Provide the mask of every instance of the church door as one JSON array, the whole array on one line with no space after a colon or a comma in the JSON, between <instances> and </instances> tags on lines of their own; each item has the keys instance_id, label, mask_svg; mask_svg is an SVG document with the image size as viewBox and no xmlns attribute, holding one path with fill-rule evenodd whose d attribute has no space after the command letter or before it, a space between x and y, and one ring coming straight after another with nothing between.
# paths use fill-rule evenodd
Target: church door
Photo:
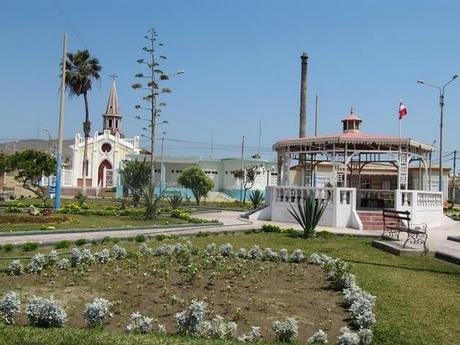
<instances>
[{"instance_id":1,"label":"church door","mask_svg":"<svg viewBox=\"0 0 460 345\"><path fill-rule=\"evenodd\" d=\"M101 186L101 188L104 184L104 180L103 182L104 176L104 169L112 169L112 165L111 164L108 160L103 160L99 166L98 171L98 186Z\"/></svg>"}]
</instances>

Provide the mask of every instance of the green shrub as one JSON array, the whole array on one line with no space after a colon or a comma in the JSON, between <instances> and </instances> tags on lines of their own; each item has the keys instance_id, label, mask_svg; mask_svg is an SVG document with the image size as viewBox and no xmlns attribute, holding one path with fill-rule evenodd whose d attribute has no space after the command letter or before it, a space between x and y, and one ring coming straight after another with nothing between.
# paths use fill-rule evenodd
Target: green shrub
<instances>
[{"instance_id":1,"label":"green shrub","mask_svg":"<svg viewBox=\"0 0 460 345\"><path fill-rule=\"evenodd\" d=\"M146 241L146 237L143 235L139 235L135 236L135 241L138 243L142 243Z\"/></svg>"},{"instance_id":2,"label":"green shrub","mask_svg":"<svg viewBox=\"0 0 460 345\"><path fill-rule=\"evenodd\" d=\"M85 239L78 239L75 241L75 245L80 246L82 246L86 244L87 242L87 240Z\"/></svg>"},{"instance_id":3,"label":"green shrub","mask_svg":"<svg viewBox=\"0 0 460 345\"><path fill-rule=\"evenodd\" d=\"M262 227L262 232L270 233L275 232L273 233L278 233L282 232L282 230L278 225L270 224L264 224Z\"/></svg>"},{"instance_id":4,"label":"green shrub","mask_svg":"<svg viewBox=\"0 0 460 345\"><path fill-rule=\"evenodd\" d=\"M66 249L70 247L71 245L71 241L66 240L62 240L57 243L56 242L55 249Z\"/></svg>"},{"instance_id":5,"label":"green shrub","mask_svg":"<svg viewBox=\"0 0 460 345\"><path fill-rule=\"evenodd\" d=\"M14 249L14 245L12 244L5 244L3 247L4 251L6 252L10 252Z\"/></svg>"},{"instance_id":6,"label":"green shrub","mask_svg":"<svg viewBox=\"0 0 460 345\"><path fill-rule=\"evenodd\" d=\"M211 234L210 233L206 231L202 232L203 231L199 231L196 236L197 237L207 237Z\"/></svg>"},{"instance_id":7,"label":"green shrub","mask_svg":"<svg viewBox=\"0 0 460 345\"><path fill-rule=\"evenodd\" d=\"M155 239L159 241L162 241L166 239L167 238L165 234L158 234L156 237L155 235Z\"/></svg>"},{"instance_id":8,"label":"green shrub","mask_svg":"<svg viewBox=\"0 0 460 345\"><path fill-rule=\"evenodd\" d=\"M322 230L324 231L318 231L316 234L317 237L320 238L329 239L334 237L337 236L333 233L326 231Z\"/></svg>"},{"instance_id":9,"label":"green shrub","mask_svg":"<svg viewBox=\"0 0 460 345\"><path fill-rule=\"evenodd\" d=\"M27 242L21 245L22 250L27 252L28 251L33 251L37 249L39 245L39 243L35 242Z\"/></svg>"},{"instance_id":10,"label":"green shrub","mask_svg":"<svg viewBox=\"0 0 460 345\"><path fill-rule=\"evenodd\" d=\"M308 194L304 200L297 200L297 209L291 204L288 210L295 220L300 224L304 231L304 238L310 238L315 236L315 230L328 204L328 200L321 200L315 198L314 194Z\"/></svg>"},{"instance_id":11,"label":"green shrub","mask_svg":"<svg viewBox=\"0 0 460 345\"><path fill-rule=\"evenodd\" d=\"M249 194L248 198L252 204L254 209L257 209L264 201L264 199L265 197L263 192L259 190L254 190Z\"/></svg>"},{"instance_id":12,"label":"green shrub","mask_svg":"<svg viewBox=\"0 0 460 345\"><path fill-rule=\"evenodd\" d=\"M167 198L169 204L173 210L179 208L183 201L183 197L179 194L174 194Z\"/></svg>"}]
</instances>

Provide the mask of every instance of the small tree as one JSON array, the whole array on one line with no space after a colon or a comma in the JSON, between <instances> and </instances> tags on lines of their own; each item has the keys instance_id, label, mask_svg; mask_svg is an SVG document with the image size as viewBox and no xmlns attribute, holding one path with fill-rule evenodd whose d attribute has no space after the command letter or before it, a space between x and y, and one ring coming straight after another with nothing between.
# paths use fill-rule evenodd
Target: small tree
<instances>
[{"instance_id":1,"label":"small tree","mask_svg":"<svg viewBox=\"0 0 460 345\"><path fill-rule=\"evenodd\" d=\"M247 191L251 189L253 186L255 182L257 174L258 168L259 167L253 166L255 167L251 167L241 170L237 170L233 172L234 177L239 180L242 180L243 184L243 203L245 203L247 194Z\"/></svg>"},{"instance_id":2,"label":"small tree","mask_svg":"<svg viewBox=\"0 0 460 345\"><path fill-rule=\"evenodd\" d=\"M194 196L196 200L197 205L201 204L200 203L200 199L208 194L214 187L214 183L204 172L201 168L197 166L193 166L185 169L181 174L178 179L179 184L186 188L191 189Z\"/></svg>"},{"instance_id":3,"label":"small tree","mask_svg":"<svg viewBox=\"0 0 460 345\"><path fill-rule=\"evenodd\" d=\"M130 190L133 196L133 204L137 207L144 192L144 186L148 185L150 180L150 167L145 159L142 161L135 160L133 161L125 161L123 169L120 172L121 179L121 183L126 190Z\"/></svg>"},{"instance_id":4,"label":"small tree","mask_svg":"<svg viewBox=\"0 0 460 345\"><path fill-rule=\"evenodd\" d=\"M22 187L32 192L43 201L43 205L46 206L49 196L47 191L47 187L40 185L42 177L54 174L56 167L55 159L47 153L35 150L28 149L21 152L17 152L6 158L6 162L4 164L3 170L16 172L15 179L22 183Z\"/></svg>"}]
</instances>

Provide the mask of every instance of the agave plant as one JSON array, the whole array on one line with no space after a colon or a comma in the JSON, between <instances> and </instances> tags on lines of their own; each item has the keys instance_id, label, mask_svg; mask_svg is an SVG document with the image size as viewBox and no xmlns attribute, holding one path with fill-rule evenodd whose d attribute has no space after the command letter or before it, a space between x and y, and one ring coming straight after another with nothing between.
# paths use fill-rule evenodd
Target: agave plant
<instances>
[{"instance_id":1,"label":"agave plant","mask_svg":"<svg viewBox=\"0 0 460 345\"><path fill-rule=\"evenodd\" d=\"M178 209L182 203L183 201L183 197L179 194L172 194L168 199L168 201L172 209Z\"/></svg>"},{"instance_id":2,"label":"agave plant","mask_svg":"<svg viewBox=\"0 0 460 345\"><path fill-rule=\"evenodd\" d=\"M143 201L145 209L144 213L144 217L146 220L149 219L155 219L157 215L158 211L159 203L163 198L165 190L158 195L154 195L154 191L151 187L150 189L148 184L143 187Z\"/></svg>"},{"instance_id":3,"label":"agave plant","mask_svg":"<svg viewBox=\"0 0 460 345\"><path fill-rule=\"evenodd\" d=\"M258 208L263 202L264 200L264 193L259 190L255 190L251 192L248 197L252 204L254 209Z\"/></svg>"},{"instance_id":4,"label":"agave plant","mask_svg":"<svg viewBox=\"0 0 460 345\"><path fill-rule=\"evenodd\" d=\"M302 199L297 201L297 209L291 204L291 209L287 209L290 213L301 226L304 231L304 238L310 238L314 236L316 227L320 220L327 206L328 201L316 199L313 194L308 194L302 203Z\"/></svg>"}]
</instances>

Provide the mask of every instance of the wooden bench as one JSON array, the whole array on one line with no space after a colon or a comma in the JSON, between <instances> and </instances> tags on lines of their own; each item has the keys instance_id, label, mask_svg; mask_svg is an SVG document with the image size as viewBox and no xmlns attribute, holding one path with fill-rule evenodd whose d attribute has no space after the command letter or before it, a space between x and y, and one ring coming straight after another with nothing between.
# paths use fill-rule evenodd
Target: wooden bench
<instances>
[{"instance_id":1,"label":"wooden bench","mask_svg":"<svg viewBox=\"0 0 460 345\"><path fill-rule=\"evenodd\" d=\"M383 216L384 228L381 237L384 238L388 238L392 240L399 240L400 234L402 232L407 233L407 238L403 245L403 249L405 247L408 241L414 244L423 244L425 251L426 249L426 242L428 236L426 232L427 228L427 224L416 224L418 225L411 224L411 217L409 211L398 211L390 209L383 209Z\"/></svg>"}]
</instances>

